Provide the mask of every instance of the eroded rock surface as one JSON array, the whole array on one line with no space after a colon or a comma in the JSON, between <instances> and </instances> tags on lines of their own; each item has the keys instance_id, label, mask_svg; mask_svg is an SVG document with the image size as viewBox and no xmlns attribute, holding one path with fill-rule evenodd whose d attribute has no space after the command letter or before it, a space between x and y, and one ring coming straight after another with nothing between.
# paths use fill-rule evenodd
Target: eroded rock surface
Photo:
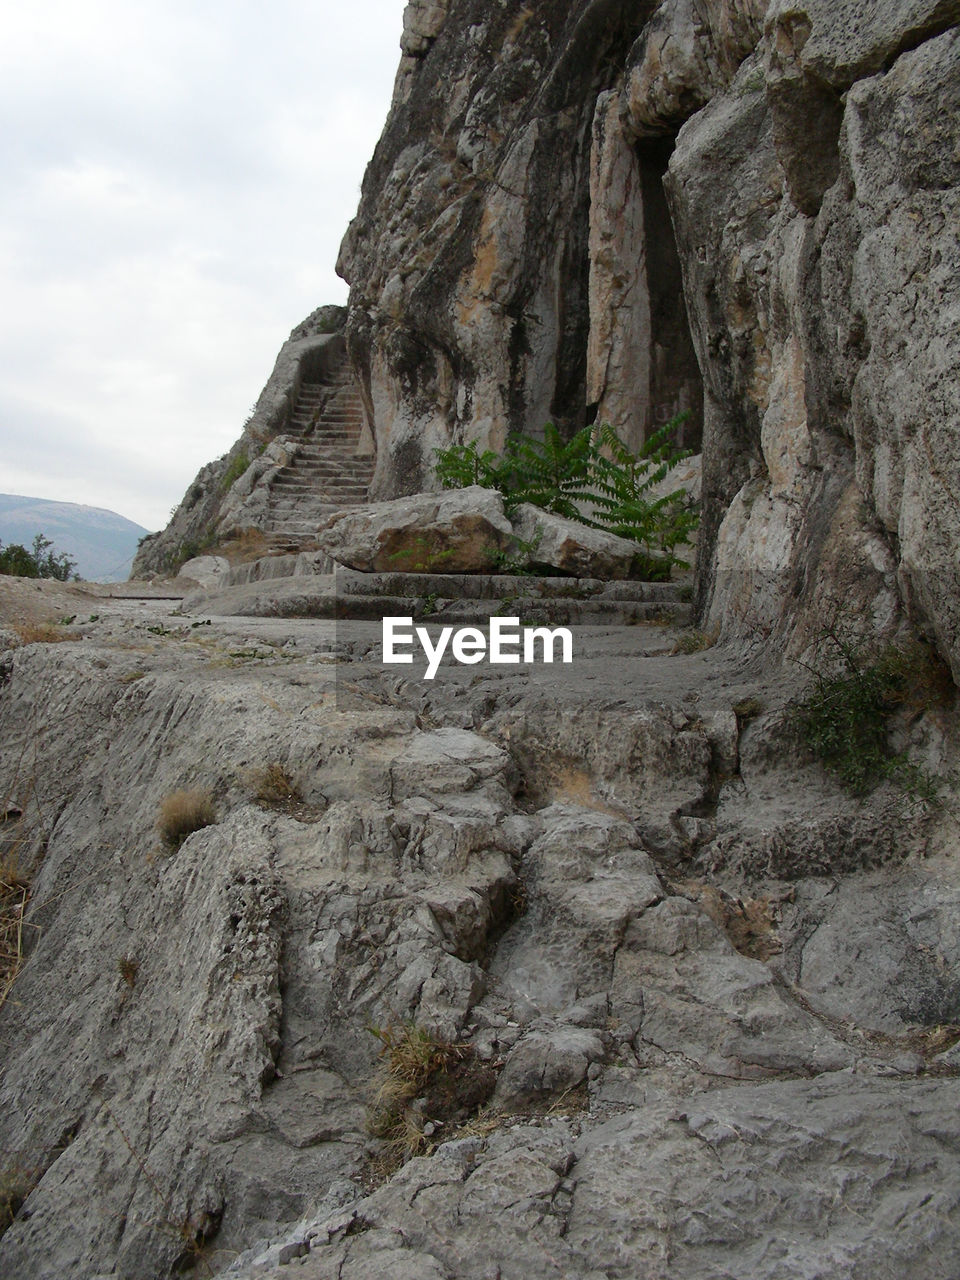
<instances>
[{"instance_id":1,"label":"eroded rock surface","mask_svg":"<svg viewBox=\"0 0 960 1280\"><path fill-rule=\"evenodd\" d=\"M653 1269L662 1276L942 1275L957 1251L957 929L956 835L950 814L924 813L889 786L855 803L800 754L779 713L795 685L730 649L672 654L674 636L660 628L579 629L574 667L445 668L431 684L379 664L377 624L177 618L169 605L100 598L96 622L75 623L75 643L21 645L2 656L3 838L30 884L23 967L0 1011L0 1152L34 1187L0 1241L0 1265L11 1280L98 1276L161 1277L188 1262L252 1279L294 1263L311 1276L609 1276ZM469 1049L492 1088L464 1084L460 1103L438 1113L428 1096L411 1113L428 1151L391 1176L368 1126L379 1046L371 1033L410 1022ZM156 827L161 802L179 789L210 791L216 819L174 846ZM746 722L734 711L750 696L766 709ZM939 729L945 774L955 748ZM912 730L919 745L935 731L922 721Z\"/></svg>"}]
</instances>

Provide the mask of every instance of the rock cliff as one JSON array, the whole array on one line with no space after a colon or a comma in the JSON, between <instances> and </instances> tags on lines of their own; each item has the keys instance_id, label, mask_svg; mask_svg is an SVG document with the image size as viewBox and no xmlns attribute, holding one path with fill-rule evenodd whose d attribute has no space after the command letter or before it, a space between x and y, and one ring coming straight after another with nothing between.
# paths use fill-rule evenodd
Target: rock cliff
<instances>
[{"instance_id":1,"label":"rock cliff","mask_svg":"<svg viewBox=\"0 0 960 1280\"><path fill-rule=\"evenodd\" d=\"M429 485L433 448L456 439L499 446L510 429L537 431L549 418L571 430L597 416L634 442L681 407L692 409L688 440L704 446L704 521L698 596L703 619L730 634L765 634L782 648L803 649L829 613L841 607L875 633L893 635L906 614L935 640L958 674L958 460L954 429L960 410L957 244L960 6L952 0L809 0L664 0L661 4L582 0L572 4L410 4L393 110L365 180L360 209L341 250L340 269L351 285L347 336L377 440L376 495L387 496Z\"/></svg>"}]
</instances>

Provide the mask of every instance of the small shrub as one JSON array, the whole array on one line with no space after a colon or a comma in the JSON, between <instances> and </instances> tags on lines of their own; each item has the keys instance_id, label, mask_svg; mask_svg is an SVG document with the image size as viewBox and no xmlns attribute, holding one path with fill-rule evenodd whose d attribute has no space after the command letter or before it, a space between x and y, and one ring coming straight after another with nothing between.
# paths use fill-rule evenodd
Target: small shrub
<instances>
[{"instance_id":1,"label":"small shrub","mask_svg":"<svg viewBox=\"0 0 960 1280\"><path fill-rule=\"evenodd\" d=\"M460 1123L476 1113L491 1095L496 1082L496 1068L475 1058L472 1045L466 1043L454 1044L440 1040L410 1021L400 1025L368 1029L381 1043L381 1063L374 1082L375 1094L368 1116L368 1128L373 1135L386 1139L390 1145L390 1164L396 1165L430 1147L433 1134L449 1122Z\"/></svg>"},{"instance_id":2,"label":"small shrub","mask_svg":"<svg viewBox=\"0 0 960 1280\"><path fill-rule=\"evenodd\" d=\"M761 715L765 709L762 701L756 697L747 697L734 704L732 709L739 722L742 724L754 719Z\"/></svg>"},{"instance_id":3,"label":"small shrub","mask_svg":"<svg viewBox=\"0 0 960 1280\"><path fill-rule=\"evenodd\" d=\"M250 459L246 451L241 448L231 460L220 482L220 491L224 495L242 475L246 472L250 465Z\"/></svg>"},{"instance_id":4,"label":"small shrub","mask_svg":"<svg viewBox=\"0 0 960 1280\"><path fill-rule=\"evenodd\" d=\"M252 780L256 799L262 804L271 805L287 803L301 798L293 780L283 765L278 762L272 762L263 769L254 774Z\"/></svg>"},{"instance_id":5,"label":"small shrub","mask_svg":"<svg viewBox=\"0 0 960 1280\"><path fill-rule=\"evenodd\" d=\"M831 630L824 635L836 645L842 664L839 673L826 675L814 669L815 684L809 692L789 706L788 719L817 760L854 796L865 796L884 780L893 780L911 795L929 801L937 799L938 780L908 759L905 751L895 752L891 744L891 731L898 715L910 722L932 706L945 703L954 693L946 669L919 645L906 648L890 647L872 657L857 649Z\"/></svg>"},{"instance_id":6,"label":"small shrub","mask_svg":"<svg viewBox=\"0 0 960 1280\"><path fill-rule=\"evenodd\" d=\"M128 955L124 955L119 958L118 963L118 971L124 982L131 988L135 987L139 969L139 962L135 957Z\"/></svg>"},{"instance_id":7,"label":"small shrub","mask_svg":"<svg viewBox=\"0 0 960 1280\"><path fill-rule=\"evenodd\" d=\"M216 815L212 796L209 791L197 789L174 791L162 801L157 826L164 841L172 848L177 849L190 834L215 823Z\"/></svg>"},{"instance_id":8,"label":"small shrub","mask_svg":"<svg viewBox=\"0 0 960 1280\"><path fill-rule=\"evenodd\" d=\"M448 448L436 450L436 475L444 489L456 489L478 485L488 488L499 488L501 457L491 450L480 452L475 441L467 445L453 445Z\"/></svg>"},{"instance_id":9,"label":"small shrub","mask_svg":"<svg viewBox=\"0 0 960 1280\"><path fill-rule=\"evenodd\" d=\"M672 653L690 655L701 652L713 646L717 640L717 633L713 631L708 632L693 628L683 631L674 646Z\"/></svg>"},{"instance_id":10,"label":"small shrub","mask_svg":"<svg viewBox=\"0 0 960 1280\"><path fill-rule=\"evenodd\" d=\"M525 502L589 526L614 533L667 557L669 564L685 564L674 554L676 546L688 542L699 520L683 491L654 498L651 491L689 452L675 449L671 439L687 415L682 413L655 432L636 453L629 449L609 425L586 426L565 442L554 424L546 423L542 440L521 433L509 436L502 457L489 450L480 452L476 443L436 450L436 474L443 488L456 488L476 484L500 490L507 510ZM584 514L585 505L593 508L590 517Z\"/></svg>"}]
</instances>

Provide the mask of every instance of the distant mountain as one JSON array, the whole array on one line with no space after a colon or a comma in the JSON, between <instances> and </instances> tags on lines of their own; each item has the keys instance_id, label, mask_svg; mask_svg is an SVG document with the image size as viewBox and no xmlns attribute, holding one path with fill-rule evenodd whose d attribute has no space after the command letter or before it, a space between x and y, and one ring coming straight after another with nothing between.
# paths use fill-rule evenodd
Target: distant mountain
<instances>
[{"instance_id":1,"label":"distant mountain","mask_svg":"<svg viewBox=\"0 0 960 1280\"><path fill-rule=\"evenodd\" d=\"M53 542L55 551L66 554L76 561L76 571L82 578L93 581L121 581L127 578L139 539L149 531L113 511L82 505L0 493L0 541L5 545L19 543L29 550L36 534L41 533Z\"/></svg>"}]
</instances>

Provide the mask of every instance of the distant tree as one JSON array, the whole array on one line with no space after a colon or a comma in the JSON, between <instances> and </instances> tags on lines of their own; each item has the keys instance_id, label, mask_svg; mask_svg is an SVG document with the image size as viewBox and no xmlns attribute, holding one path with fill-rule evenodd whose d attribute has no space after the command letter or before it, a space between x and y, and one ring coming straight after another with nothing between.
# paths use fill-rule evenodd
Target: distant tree
<instances>
[{"instance_id":1,"label":"distant tree","mask_svg":"<svg viewBox=\"0 0 960 1280\"><path fill-rule=\"evenodd\" d=\"M51 549L54 543L39 532L33 540L31 551L19 544L10 544L4 548L0 542L0 574L36 578L48 578L63 581L79 577L75 572L76 562L64 553L54 553Z\"/></svg>"}]
</instances>

